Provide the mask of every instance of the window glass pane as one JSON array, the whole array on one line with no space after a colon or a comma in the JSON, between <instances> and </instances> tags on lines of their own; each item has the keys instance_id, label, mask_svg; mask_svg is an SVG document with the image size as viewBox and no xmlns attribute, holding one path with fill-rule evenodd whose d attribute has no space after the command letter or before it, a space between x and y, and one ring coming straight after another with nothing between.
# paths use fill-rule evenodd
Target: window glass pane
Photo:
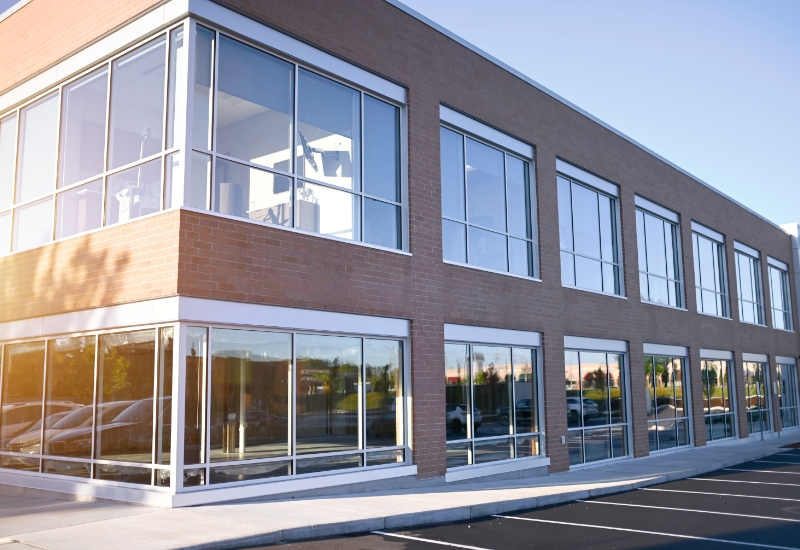
<instances>
[{"instance_id":1,"label":"window glass pane","mask_svg":"<svg viewBox=\"0 0 800 550\"><path fill-rule=\"evenodd\" d=\"M518 437L516 441L516 458L522 458L536 456L540 454L539 435L524 437Z\"/></svg>"},{"instance_id":2,"label":"window glass pane","mask_svg":"<svg viewBox=\"0 0 800 550\"><path fill-rule=\"evenodd\" d=\"M617 281L617 267L609 263L602 263L603 291L609 293L618 294Z\"/></svg>"},{"instance_id":3,"label":"window glass pane","mask_svg":"<svg viewBox=\"0 0 800 550\"><path fill-rule=\"evenodd\" d=\"M531 242L509 237L509 272L526 276L532 276L532 249Z\"/></svg>"},{"instance_id":4,"label":"window glass pane","mask_svg":"<svg viewBox=\"0 0 800 550\"><path fill-rule=\"evenodd\" d=\"M526 433L539 431L538 424L537 407L538 397L536 385L536 374L534 369L535 361L535 350L520 348L514 348L512 352L513 360L513 372L515 403L514 413L515 433Z\"/></svg>"},{"instance_id":5,"label":"window glass pane","mask_svg":"<svg viewBox=\"0 0 800 550\"><path fill-rule=\"evenodd\" d=\"M568 428L575 428L583 426L583 405L581 397L581 376L578 352L566 350L565 353L565 367L566 397Z\"/></svg>"},{"instance_id":6,"label":"window glass pane","mask_svg":"<svg viewBox=\"0 0 800 550\"><path fill-rule=\"evenodd\" d=\"M164 190L164 209L170 209L173 205L173 188L174 183L180 182L183 177L183 171L181 166L182 156L180 153L172 153L166 156L166 160ZM191 183L185 182L184 193L191 187ZM188 204L189 201L181 202L179 196L176 205Z\"/></svg>"},{"instance_id":7,"label":"window glass pane","mask_svg":"<svg viewBox=\"0 0 800 550\"><path fill-rule=\"evenodd\" d=\"M782 272L773 267L769 267L771 297L772 307L784 310L788 309L784 303L784 292L783 287Z\"/></svg>"},{"instance_id":8,"label":"window glass pane","mask_svg":"<svg viewBox=\"0 0 800 550\"><path fill-rule=\"evenodd\" d=\"M474 444L474 463L477 464L490 462L500 460L507 460L514 457L514 438L505 438L503 439L495 439L484 441L476 441Z\"/></svg>"},{"instance_id":9,"label":"window glass pane","mask_svg":"<svg viewBox=\"0 0 800 550\"><path fill-rule=\"evenodd\" d=\"M367 466L383 465L387 465L401 463L404 461L404 453L403 449L377 452L367 453Z\"/></svg>"},{"instance_id":10,"label":"window glass pane","mask_svg":"<svg viewBox=\"0 0 800 550\"><path fill-rule=\"evenodd\" d=\"M2 411L0 415L0 450L9 451L11 442L26 432L42 419L42 404L45 350L45 342L31 342L22 344L6 345L3 366L2 395ZM68 407L54 406L53 410L59 407L59 412L72 410Z\"/></svg>"},{"instance_id":11,"label":"window glass pane","mask_svg":"<svg viewBox=\"0 0 800 550\"><path fill-rule=\"evenodd\" d=\"M17 115L11 115L0 120L0 209L6 208L12 204L12 198L15 160L16 132L16 127Z\"/></svg>"},{"instance_id":12,"label":"window glass pane","mask_svg":"<svg viewBox=\"0 0 800 550\"><path fill-rule=\"evenodd\" d=\"M636 211L637 229L638 261L640 272L648 272L647 263L647 247L645 233L645 215L642 211L638 210ZM645 299L643 294L643 299Z\"/></svg>"},{"instance_id":13,"label":"window glass pane","mask_svg":"<svg viewBox=\"0 0 800 550\"><path fill-rule=\"evenodd\" d=\"M683 417L688 415L685 409L683 394L683 369L682 365L683 363L682 359L675 358L671 359L673 375L673 381L675 389L675 413L677 417Z\"/></svg>"},{"instance_id":14,"label":"window glass pane","mask_svg":"<svg viewBox=\"0 0 800 550\"><path fill-rule=\"evenodd\" d=\"M451 468L455 467L468 465L472 463L471 442L448 444L446 447L446 458L447 468Z\"/></svg>"},{"instance_id":15,"label":"window glass pane","mask_svg":"<svg viewBox=\"0 0 800 550\"><path fill-rule=\"evenodd\" d=\"M353 468L357 468L362 466L361 454L354 454L352 455L342 455L327 457L310 458L297 460L297 475Z\"/></svg>"},{"instance_id":16,"label":"window glass pane","mask_svg":"<svg viewBox=\"0 0 800 550\"><path fill-rule=\"evenodd\" d=\"M125 222L143 216L159 211L161 198L161 159L157 158L144 164L113 174L107 178L106 209L106 216L105 225Z\"/></svg>"},{"instance_id":17,"label":"window glass pane","mask_svg":"<svg viewBox=\"0 0 800 550\"><path fill-rule=\"evenodd\" d=\"M157 415L155 430L155 464L170 464L171 456L171 436L173 356L174 327L164 327L159 329L159 340L156 406Z\"/></svg>"},{"instance_id":18,"label":"window glass pane","mask_svg":"<svg viewBox=\"0 0 800 550\"><path fill-rule=\"evenodd\" d=\"M195 42L195 78L193 94L192 143L195 147L211 149L211 132L212 100L211 89L213 78L213 54L215 38L215 32L198 25L196 29ZM222 86L220 86L220 97L218 101L218 115L222 113L223 98ZM222 72L222 62L219 68Z\"/></svg>"},{"instance_id":19,"label":"window glass pane","mask_svg":"<svg viewBox=\"0 0 800 550\"><path fill-rule=\"evenodd\" d=\"M576 252L600 259L600 233L598 211L598 193L578 185L572 185L573 216L575 247Z\"/></svg>"},{"instance_id":20,"label":"window glass pane","mask_svg":"<svg viewBox=\"0 0 800 550\"><path fill-rule=\"evenodd\" d=\"M360 240L360 200L359 196L346 192L319 185L298 181L297 198L297 227L302 230L314 232L350 240Z\"/></svg>"},{"instance_id":21,"label":"window glass pane","mask_svg":"<svg viewBox=\"0 0 800 550\"><path fill-rule=\"evenodd\" d=\"M58 239L99 228L102 220L102 178L94 181L68 190L57 195L56 239Z\"/></svg>"},{"instance_id":22,"label":"window glass pane","mask_svg":"<svg viewBox=\"0 0 800 550\"><path fill-rule=\"evenodd\" d=\"M55 188L56 155L58 123L58 93L54 93L20 111L20 130L17 155L16 192L16 203L26 201L51 191Z\"/></svg>"},{"instance_id":23,"label":"window glass pane","mask_svg":"<svg viewBox=\"0 0 800 550\"><path fill-rule=\"evenodd\" d=\"M291 335L286 333L214 329L211 338L211 392L209 437L211 461L216 462L283 456L288 454L288 425L289 376L291 361Z\"/></svg>"},{"instance_id":24,"label":"window glass pane","mask_svg":"<svg viewBox=\"0 0 800 550\"><path fill-rule=\"evenodd\" d=\"M640 290L640 294L641 300L645 301L649 301L649 291L648 284L649 276L644 272L639 272Z\"/></svg>"},{"instance_id":25,"label":"window glass pane","mask_svg":"<svg viewBox=\"0 0 800 550\"><path fill-rule=\"evenodd\" d=\"M568 448L570 465L580 464L584 462L583 441L583 430L568 431Z\"/></svg>"},{"instance_id":26,"label":"window glass pane","mask_svg":"<svg viewBox=\"0 0 800 550\"><path fill-rule=\"evenodd\" d=\"M667 280L660 277L650 276L648 277L649 283L649 300L652 302L668 305L670 305Z\"/></svg>"},{"instance_id":27,"label":"window glass pane","mask_svg":"<svg viewBox=\"0 0 800 550\"><path fill-rule=\"evenodd\" d=\"M223 36L220 40L216 148L217 152L287 172L291 170L291 139L294 96L293 85L293 66L261 51Z\"/></svg>"},{"instance_id":28,"label":"window glass pane","mask_svg":"<svg viewBox=\"0 0 800 550\"><path fill-rule=\"evenodd\" d=\"M677 226L664 221L666 251L667 271L667 276L672 279L676 279L680 278L679 271L679 266L677 254Z\"/></svg>"},{"instance_id":29,"label":"window glass pane","mask_svg":"<svg viewBox=\"0 0 800 550\"><path fill-rule=\"evenodd\" d=\"M152 462L155 356L156 335L154 329L134 332L99 335L97 399L99 413L96 420L95 458L101 459L148 463ZM75 434L74 439L84 439L91 436ZM78 441L72 441L68 444L78 444Z\"/></svg>"},{"instance_id":30,"label":"window glass pane","mask_svg":"<svg viewBox=\"0 0 800 550\"><path fill-rule=\"evenodd\" d=\"M45 418L45 439L44 454L91 459L91 433L94 390L95 336L50 340L48 347L46 395L44 418ZM26 442L29 449L19 451L35 453L39 451L39 434L37 433Z\"/></svg>"},{"instance_id":31,"label":"window glass pane","mask_svg":"<svg viewBox=\"0 0 800 550\"><path fill-rule=\"evenodd\" d=\"M164 116L165 56L166 38L159 38L112 63L112 75L109 150L109 169L117 168L154 154L162 150L163 121Z\"/></svg>"},{"instance_id":32,"label":"window glass pane","mask_svg":"<svg viewBox=\"0 0 800 550\"><path fill-rule=\"evenodd\" d=\"M89 478L91 470L91 464L71 461L44 460L43 463L43 467L42 471L45 473L78 477Z\"/></svg>"},{"instance_id":33,"label":"window glass pane","mask_svg":"<svg viewBox=\"0 0 800 550\"><path fill-rule=\"evenodd\" d=\"M698 285L702 288L713 290L718 290L718 285L715 276L717 270L715 266L717 259L714 243L707 239L699 236L697 237L700 274Z\"/></svg>"},{"instance_id":34,"label":"window glass pane","mask_svg":"<svg viewBox=\"0 0 800 550\"><path fill-rule=\"evenodd\" d=\"M402 413L402 341L364 339L364 359L366 371L365 397L366 407L365 425L366 429L366 444L367 448L403 445Z\"/></svg>"},{"instance_id":35,"label":"window glass pane","mask_svg":"<svg viewBox=\"0 0 800 550\"><path fill-rule=\"evenodd\" d=\"M590 259L580 256L575 256L576 286L587 289L599 291L603 291L603 284L601 266L601 261Z\"/></svg>"},{"instance_id":36,"label":"window glass pane","mask_svg":"<svg viewBox=\"0 0 800 550\"><path fill-rule=\"evenodd\" d=\"M183 26L170 31L170 41L168 95L167 138L167 149L172 148L181 141L184 130L185 113L186 109L185 100L185 92L181 89L186 86L187 68L187 57L183 39Z\"/></svg>"},{"instance_id":37,"label":"window glass pane","mask_svg":"<svg viewBox=\"0 0 800 550\"><path fill-rule=\"evenodd\" d=\"M615 261L614 248L614 237L613 220L614 215L613 208L613 201L607 196L598 194L601 244L601 250L602 258L607 261Z\"/></svg>"},{"instance_id":38,"label":"window glass pane","mask_svg":"<svg viewBox=\"0 0 800 550\"><path fill-rule=\"evenodd\" d=\"M62 93L60 150L59 155L59 187L63 187L102 173L104 166L105 130L108 76L108 71L105 67L81 79L64 87Z\"/></svg>"},{"instance_id":39,"label":"window glass pane","mask_svg":"<svg viewBox=\"0 0 800 550\"><path fill-rule=\"evenodd\" d=\"M300 175L352 190L360 190L360 94L355 90L301 68L299 75L298 94L298 117L297 170Z\"/></svg>"},{"instance_id":40,"label":"window glass pane","mask_svg":"<svg viewBox=\"0 0 800 550\"><path fill-rule=\"evenodd\" d=\"M467 427L471 421L470 402L470 371L468 361L468 346L460 344L445 344L445 389L446 437L447 441L463 439L468 438ZM448 467L452 466L450 458L450 451L448 446Z\"/></svg>"},{"instance_id":41,"label":"window glass pane","mask_svg":"<svg viewBox=\"0 0 800 550\"><path fill-rule=\"evenodd\" d=\"M739 298L753 302L754 300L753 286L754 282L752 278L752 260L748 257L742 254L736 253L737 265L737 270L739 277Z\"/></svg>"},{"instance_id":42,"label":"window glass pane","mask_svg":"<svg viewBox=\"0 0 800 550\"><path fill-rule=\"evenodd\" d=\"M581 370L584 425L588 426L605 425L610 423L609 396L609 385L606 354L600 353L580 352L580 364Z\"/></svg>"},{"instance_id":43,"label":"window glass pane","mask_svg":"<svg viewBox=\"0 0 800 550\"><path fill-rule=\"evenodd\" d=\"M644 214L646 238L647 240L647 262L648 272L663 277L667 277L667 265L666 246L664 234L664 222L660 219L650 215Z\"/></svg>"},{"instance_id":44,"label":"window glass pane","mask_svg":"<svg viewBox=\"0 0 800 550\"><path fill-rule=\"evenodd\" d=\"M204 462L203 438L205 390L205 378L207 351L208 329L199 327L186 327L186 373L185 396L184 439L184 464L189 465Z\"/></svg>"},{"instance_id":45,"label":"window glass pane","mask_svg":"<svg viewBox=\"0 0 800 550\"><path fill-rule=\"evenodd\" d=\"M471 139L466 138L466 165L468 221L488 228L504 232L506 231L506 209L504 163L504 156L502 152Z\"/></svg>"},{"instance_id":46,"label":"window glass pane","mask_svg":"<svg viewBox=\"0 0 800 550\"><path fill-rule=\"evenodd\" d=\"M512 413L510 407L512 396L511 348L483 346L472 346L473 406L473 437L488 437L513 433L513 426Z\"/></svg>"},{"instance_id":47,"label":"window glass pane","mask_svg":"<svg viewBox=\"0 0 800 550\"><path fill-rule=\"evenodd\" d=\"M10 250L11 226L11 212L0 214L0 255L7 254Z\"/></svg>"},{"instance_id":48,"label":"window glass pane","mask_svg":"<svg viewBox=\"0 0 800 550\"><path fill-rule=\"evenodd\" d=\"M112 465L108 464L100 464L95 467L95 479L137 484L150 485L151 481L152 471L148 468Z\"/></svg>"},{"instance_id":49,"label":"window glass pane","mask_svg":"<svg viewBox=\"0 0 800 550\"><path fill-rule=\"evenodd\" d=\"M645 356L644 367L646 392L646 406L647 418L650 423L648 425L648 431L655 430L654 424L652 422L656 420L656 408L655 367L655 358L652 356ZM651 450L655 450L652 444L655 440L652 433L649 433L651 444Z\"/></svg>"},{"instance_id":50,"label":"window glass pane","mask_svg":"<svg viewBox=\"0 0 800 550\"><path fill-rule=\"evenodd\" d=\"M292 182L290 178L218 158L215 171L214 200L214 210L221 213L288 227L292 226L291 197ZM195 177L194 163L201 165L205 159L193 156L193 181ZM196 200L200 200L200 182L195 182L198 189Z\"/></svg>"},{"instance_id":51,"label":"window glass pane","mask_svg":"<svg viewBox=\"0 0 800 550\"><path fill-rule=\"evenodd\" d=\"M287 476L291 474L291 462L287 461L273 461L265 463L240 465L238 466L223 466L210 469L210 484L228 483L259 479Z\"/></svg>"},{"instance_id":52,"label":"window glass pane","mask_svg":"<svg viewBox=\"0 0 800 550\"><path fill-rule=\"evenodd\" d=\"M585 463L612 458L611 451L610 428L602 428L600 429L586 430L584 433L585 459Z\"/></svg>"},{"instance_id":53,"label":"window glass pane","mask_svg":"<svg viewBox=\"0 0 800 550\"><path fill-rule=\"evenodd\" d=\"M364 209L364 241L368 243L374 244L391 248L401 248L400 237L400 207L392 204L374 200L369 198L365 198Z\"/></svg>"},{"instance_id":54,"label":"window glass pane","mask_svg":"<svg viewBox=\"0 0 800 550\"><path fill-rule=\"evenodd\" d=\"M463 263L467 262L466 253L466 225L443 219L443 259Z\"/></svg>"},{"instance_id":55,"label":"window glass pane","mask_svg":"<svg viewBox=\"0 0 800 550\"><path fill-rule=\"evenodd\" d=\"M624 423L626 419L624 387L622 369L622 356L615 354L608 354L609 384L610 414L610 420L612 424L619 423Z\"/></svg>"},{"instance_id":56,"label":"window glass pane","mask_svg":"<svg viewBox=\"0 0 800 550\"><path fill-rule=\"evenodd\" d=\"M561 262L562 284L570 286L575 286L575 264L574 266L575 259L574 255L566 252L561 252Z\"/></svg>"},{"instance_id":57,"label":"window glass pane","mask_svg":"<svg viewBox=\"0 0 800 550\"><path fill-rule=\"evenodd\" d=\"M470 226L468 227L469 237L469 263L475 265L501 271L508 271L506 243L507 236Z\"/></svg>"},{"instance_id":58,"label":"window glass pane","mask_svg":"<svg viewBox=\"0 0 800 550\"><path fill-rule=\"evenodd\" d=\"M442 212L444 216L465 220L465 191L464 174L465 168L463 136L445 128L440 128L440 142L442 197Z\"/></svg>"},{"instance_id":59,"label":"window glass pane","mask_svg":"<svg viewBox=\"0 0 800 550\"><path fill-rule=\"evenodd\" d=\"M523 237L531 237L529 222L529 198L527 180L527 163L510 155L506 155L507 184L508 200L508 233Z\"/></svg>"},{"instance_id":60,"label":"window glass pane","mask_svg":"<svg viewBox=\"0 0 800 550\"><path fill-rule=\"evenodd\" d=\"M211 157L193 150L192 155L192 162L191 181L186 182L187 186L185 190L185 204L190 207L202 209L207 209L207 204L208 182L210 174L211 164ZM235 174L237 164L227 163L233 166L232 170ZM220 160L219 163L225 162Z\"/></svg>"},{"instance_id":61,"label":"window glass pane","mask_svg":"<svg viewBox=\"0 0 800 550\"><path fill-rule=\"evenodd\" d=\"M369 194L396 202L400 202L400 165L399 130L400 112L398 108L387 103L365 95L364 100L364 191Z\"/></svg>"},{"instance_id":62,"label":"window glass pane","mask_svg":"<svg viewBox=\"0 0 800 550\"><path fill-rule=\"evenodd\" d=\"M14 210L14 232L13 251L25 250L39 246L51 241L52 237L53 198L49 198Z\"/></svg>"},{"instance_id":63,"label":"window glass pane","mask_svg":"<svg viewBox=\"0 0 800 550\"><path fill-rule=\"evenodd\" d=\"M572 207L571 188L572 184L567 180L559 176L557 179L558 183L558 196L559 224L560 246L562 250L574 250L573 245L572 216Z\"/></svg>"}]
</instances>

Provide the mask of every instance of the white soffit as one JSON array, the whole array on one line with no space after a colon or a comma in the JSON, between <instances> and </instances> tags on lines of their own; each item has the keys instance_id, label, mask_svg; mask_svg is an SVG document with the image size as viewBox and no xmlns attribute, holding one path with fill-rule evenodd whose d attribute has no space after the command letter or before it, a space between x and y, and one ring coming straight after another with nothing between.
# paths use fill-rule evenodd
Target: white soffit
<instances>
[{"instance_id":1,"label":"white soffit","mask_svg":"<svg viewBox=\"0 0 800 550\"><path fill-rule=\"evenodd\" d=\"M579 181L607 194L615 197L619 197L619 189L617 185L599 177L561 159L556 159L556 167L558 172L564 175Z\"/></svg>"},{"instance_id":2,"label":"white soffit","mask_svg":"<svg viewBox=\"0 0 800 550\"><path fill-rule=\"evenodd\" d=\"M768 362L768 356L764 354L743 353L743 361L750 362L757 362L764 363Z\"/></svg>"},{"instance_id":3,"label":"white soffit","mask_svg":"<svg viewBox=\"0 0 800 550\"><path fill-rule=\"evenodd\" d=\"M564 345L565 349L602 351L623 353L627 352L627 342L620 340L613 340L596 338L573 336L564 336Z\"/></svg>"},{"instance_id":4,"label":"white soffit","mask_svg":"<svg viewBox=\"0 0 800 550\"><path fill-rule=\"evenodd\" d=\"M684 358L688 357L688 348L683 346L668 345L644 343L643 350L645 355L657 355L661 356L684 357Z\"/></svg>"},{"instance_id":5,"label":"white soffit","mask_svg":"<svg viewBox=\"0 0 800 550\"><path fill-rule=\"evenodd\" d=\"M720 360L733 360L733 352L729 351L719 350L704 349L700 348L700 355L701 359Z\"/></svg>"},{"instance_id":6,"label":"white soffit","mask_svg":"<svg viewBox=\"0 0 800 550\"><path fill-rule=\"evenodd\" d=\"M510 136L444 105L440 105L440 120L445 123L453 126L466 132L490 142L526 158L532 160L534 156L534 149L531 145Z\"/></svg>"},{"instance_id":7,"label":"white soffit","mask_svg":"<svg viewBox=\"0 0 800 550\"><path fill-rule=\"evenodd\" d=\"M694 221L692 221L691 226L693 231L717 242L724 245L724 236L720 233Z\"/></svg>"},{"instance_id":8,"label":"white soffit","mask_svg":"<svg viewBox=\"0 0 800 550\"><path fill-rule=\"evenodd\" d=\"M641 209L648 211L650 213L677 224L679 223L679 215L673 211L663 207L638 195L635 195L635 205Z\"/></svg>"},{"instance_id":9,"label":"white soffit","mask_svg":"<svg viewBox=\"0 0 800 550\"><path fill-rule=\"evenodd\" d=\"M796 365L796 360L794 357L782 356L776 356L774 361L778 364L783 364Z\"/></svg>"},{"instance_id":10,"label":"white soffit","mask_svg":"<svg viewBox=\"0 0 800 550\"><path fill-rule=\"evenodd\" d=\"M785 263L781 261L774 258L768 256L767 261L768 265L770 265L777 268L788 272L788 265Z\"/></svg>"},{"instance_id":11,"label":"white soffit","mask_svg":"<svg viewBox=\"0 0 800 550\"><path fill-rule=\"evenodd\" d=\"M760 258L759 251L749 246L737 241L734 241L734 249L740 252L750 256L757 259Z\"/></svg>"},{"instance_id":12,"label":"white soffit","mask_svg":"<svg viewBox=\"0 0 800 550\"><path fill-rule=\"evenodd\" d=\"M515 330L453 324L444 324L444 336L446 341L454 341L470 343L493 344L500 344L512 346L516 346L537 347L541 346L541 333Z\"/></svg>"}]
</instances>

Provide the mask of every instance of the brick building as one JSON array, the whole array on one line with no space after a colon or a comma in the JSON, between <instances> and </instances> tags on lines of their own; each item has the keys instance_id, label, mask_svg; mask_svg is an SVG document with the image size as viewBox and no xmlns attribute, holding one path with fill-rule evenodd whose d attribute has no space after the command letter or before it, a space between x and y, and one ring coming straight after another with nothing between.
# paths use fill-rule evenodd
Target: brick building
<instances>
[{"instance_id":1,"label":"brick building","mask_svg":"<svg viewBox=\"0 0 800 550\"><path fill-rule=\"evenodd\" d=\"M776 226L583 111L393 0L315 1L109 0L105 2L30 0L0 21L0 70L0 342L2 346L0 484L169 506L325 490L356 490L553 473L603 460L621 460L762 436L798 427L796 304L797 228Z\"/></svg>"}]
</instances>

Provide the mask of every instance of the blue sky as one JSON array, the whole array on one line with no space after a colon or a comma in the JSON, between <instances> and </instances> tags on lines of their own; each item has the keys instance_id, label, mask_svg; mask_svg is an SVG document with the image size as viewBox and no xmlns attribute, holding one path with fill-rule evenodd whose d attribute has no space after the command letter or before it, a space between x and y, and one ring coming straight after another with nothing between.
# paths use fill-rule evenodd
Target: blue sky
<instances>
[{"instance_id":1,"label":"blue sky","mask_svg":"<svg viewBox=\"0 0 800 550\"><path fill-rule=\"evenodd\" d=\"M9 8L18 2L20 0L0 0L0 15Z\"/></svg>"},{"instance_id":2,"label":"blue sky","mask_svg":"<svg viewBox=\"0 0 800 550\"><path fill-rule=\"evenodd\" d=\"M800 0L749 0L402 0L405 4L491 54L776 223L800 222Z\"/></svg>"}]
</instances>

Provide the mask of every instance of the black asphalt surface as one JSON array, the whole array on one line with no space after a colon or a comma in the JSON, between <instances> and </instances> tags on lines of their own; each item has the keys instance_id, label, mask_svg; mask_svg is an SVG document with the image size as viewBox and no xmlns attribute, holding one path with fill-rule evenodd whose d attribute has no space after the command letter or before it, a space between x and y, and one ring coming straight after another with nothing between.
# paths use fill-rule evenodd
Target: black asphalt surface
<instances>
[{"instance_id":1,"label":"black asphalt surface","mask_svg":"<svg viewBox=\"0 0 800 550\"><path fill-rule=\"evenodd\" d=\"M800 450L792 449L780 454L691 478L604 497L471 521L354 536L290 543L269 547L284 550L430 550L452 548L470 548L476 550L558 549L569 550L583 549L620 550L647 548L671 548L704 550L761 548L800 550Z\"/></svg>"}]
</instances>

